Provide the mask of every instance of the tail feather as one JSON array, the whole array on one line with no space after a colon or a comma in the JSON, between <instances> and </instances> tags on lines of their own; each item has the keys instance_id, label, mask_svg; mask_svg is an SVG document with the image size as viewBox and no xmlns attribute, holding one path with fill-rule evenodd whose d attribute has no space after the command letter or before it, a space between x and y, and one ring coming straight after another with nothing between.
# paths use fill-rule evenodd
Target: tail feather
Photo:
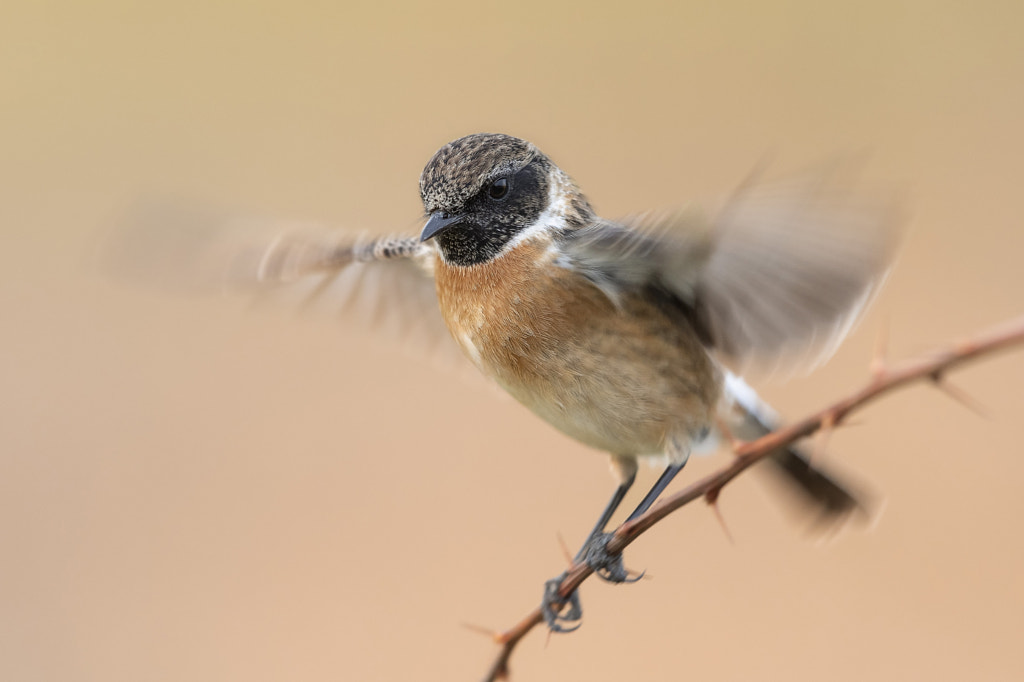
<instances>
[{"instance_id":1,"label":"tail feather","mask_svg":"<svg viewBox=\"0 0 1024 682\"><path fill-rule=\"evenodd\" d=\"M812 462L809 456L799 448L790 445L773 453L766 458L765 469L773 473L813 512L813 528L835 528L854 516L870 517L868 497L819 462ZM749 441L772 432L780 423L779 416L742 380L728 372L726 380L726 392L731 405L727 422L735 436Z\"/></svg>"}]
</instances>

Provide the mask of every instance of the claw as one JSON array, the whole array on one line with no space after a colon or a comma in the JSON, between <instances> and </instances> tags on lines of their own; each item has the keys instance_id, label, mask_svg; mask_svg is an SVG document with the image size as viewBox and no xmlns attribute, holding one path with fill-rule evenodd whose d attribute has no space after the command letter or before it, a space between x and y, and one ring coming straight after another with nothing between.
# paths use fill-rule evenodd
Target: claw
<instances>
[{"instance_id":1,"label":"claw","mask_svg":"<svg viewBox=\"0 0 1024 682\"><path fill-rule=\"evenodd\" d=\"M593 536L582 551L583 559L594 571L596 575L607 582L620 583L635 583L644 577L645 571L633 576L625 567L621 554L612 554L607 551L607 545L612 537L612 533L604 533Z\"/></svg>"},{"instance_id":2,"label":"claw","mask_svg":"<svg viewBox=\"0 0 1024 682\"><path fill-rule=\"evenodd\" d=\"M543 616L551 632L566 633L574 631L580 627L582 618L582 608L578 595L574 590L568 597L563 599L559 593L559 588L567 573L546 582L541 606ZM559 613L567 604L569 608L565 614ZM576 623L569 627L562 624Z\"/></svg>"},{"instance_id":3,"label":"claw","mask_svg":"<svg viewBox=\"0 0 1024 682\"><path fill-rule=\"evenodd\" d=\"M646 571L642 571L638 574L623 567L620 559L619 565L614 570L614 572L605 569L595 570L596 575L607 582L630 584L637 582L646 576Z\"/></svg>"}]
</instances>

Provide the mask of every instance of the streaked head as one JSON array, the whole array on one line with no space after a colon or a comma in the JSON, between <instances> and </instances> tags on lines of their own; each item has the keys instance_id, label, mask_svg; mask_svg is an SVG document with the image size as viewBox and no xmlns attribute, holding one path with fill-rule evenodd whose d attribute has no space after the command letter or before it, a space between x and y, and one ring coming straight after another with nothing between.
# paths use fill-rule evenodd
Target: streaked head
<instances>
[{"instance_id":1,"label":"streaked head","mask_svg":"<svg viewBox=\"0 0 1024 682\"><path fill-rule=\"evenodd\" d=\"M445 261L454 265L469 266L487 261L499 255L510 241L526 229L561 229L578 226L591 215L590 206L569 179L548 158L529 142L503 134L475 134L453 141L438 150L423 170L420 180L420 193L429 218L422 234L422 240L435 239Z\"/></svg>"}]
</instances>

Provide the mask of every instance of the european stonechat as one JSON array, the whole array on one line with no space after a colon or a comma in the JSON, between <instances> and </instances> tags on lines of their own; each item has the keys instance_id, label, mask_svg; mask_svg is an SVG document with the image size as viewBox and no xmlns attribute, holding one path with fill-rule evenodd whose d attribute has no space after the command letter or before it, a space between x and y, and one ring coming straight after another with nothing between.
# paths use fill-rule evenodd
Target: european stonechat
<instances>
[{"instance_id":1,"label":"european stonechat","mask_svg":"<svg viewBox=\"0 0 1024 682\"><path fill-rule=\"evenodd\" d=\"M772 182L747 181L712 215L688 211L651 213L616 222L600 218L572 179L531 143L503 134L474 134L444 145L428 162L418 182L427 219L420 235L355 242L342 236L319 240L286 233L264 249L235 258L234 270L263 282L280 282L318 273L329 279L370 277L397 290L448 331L474 366L532 411L568 436L608 454L619 484L576 559L590 561L604 578L620 582L628 578L619 558L604 555L605 528L634 480L638 458L661 458L666 470L629 518L647 511L692 452L725 430L742 439L760 436L777 426L777 417L735 373L742 369L814 364L831 354L881 283L893 254L895 214L889 202L869 200L823 172ZM798 450L787 447L767 460L818 508L820 520L836 521L864 508L858 497ZM549 580L543 607L551 629L564 630L581 615L575 594L566 609Z\"/></svg>"}]
</instances>

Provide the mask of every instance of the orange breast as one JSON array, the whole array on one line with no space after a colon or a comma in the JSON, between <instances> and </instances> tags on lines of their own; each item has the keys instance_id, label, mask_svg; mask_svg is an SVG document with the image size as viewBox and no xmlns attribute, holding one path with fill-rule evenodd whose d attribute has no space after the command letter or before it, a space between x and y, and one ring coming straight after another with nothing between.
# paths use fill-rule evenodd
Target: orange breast
<instances>
[{"instance_id":1,"label":"orange breast","mask_svg":"<svg viewBox=\"0 0 1024 682\"><path fill-rule=\"evenodd\" d=\"M467 267L448 266L438 255L434 273L441 310L452 334L475 364L527 407L570 436L601 450L624 455L657 454L664 451L669 440L686 440L706 427L718 396L718 372L688 323L639 292L626 293L615 303L585 278L556 263L549 241L539 238L524 243L488 263Z\"/></svg>"}]
</instances>

